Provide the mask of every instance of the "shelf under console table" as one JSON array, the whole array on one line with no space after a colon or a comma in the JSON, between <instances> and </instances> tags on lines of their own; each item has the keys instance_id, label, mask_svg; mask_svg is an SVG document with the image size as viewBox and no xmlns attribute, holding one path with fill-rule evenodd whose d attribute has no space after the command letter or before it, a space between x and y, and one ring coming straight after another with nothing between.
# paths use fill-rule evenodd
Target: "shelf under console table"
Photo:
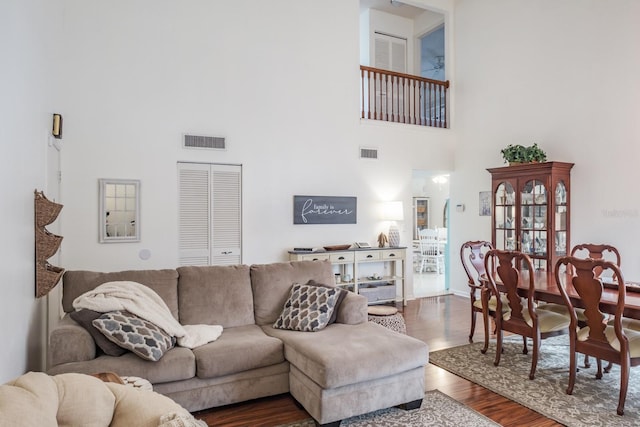
<instances>
[{"instance_id":1,"label":"shelf under console table","mask_svg":"<svg viewBox=\"0 0 640 427\"><path fill-rule=\"evenodd\" d=\"M356 248L343 250L325 251L289 251L289 261L302 261L329 260L333 266L336 277L336 285L343 287L368 298L369 304L398 303L406 304L405 286L406 264L406 247L386 247L384 248Z\"/></svg>"}]
</instances>

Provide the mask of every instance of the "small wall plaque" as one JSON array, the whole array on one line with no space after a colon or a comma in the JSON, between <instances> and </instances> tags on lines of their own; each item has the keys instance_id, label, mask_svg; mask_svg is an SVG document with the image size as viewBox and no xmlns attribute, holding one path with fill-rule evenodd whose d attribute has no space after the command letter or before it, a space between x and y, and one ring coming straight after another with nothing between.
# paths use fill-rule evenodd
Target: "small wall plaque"
<instances>
[{"instance_id":1,"label":"small wall plaque","mask_svg":"<svg viewBox=\"0 0 640 427\"><path fill-rule=\"evenodd\" d=\"M293 208L294 224L357 224L357 197L312 196L305 196L295 195Z\"/></svg>"}]
</instances>

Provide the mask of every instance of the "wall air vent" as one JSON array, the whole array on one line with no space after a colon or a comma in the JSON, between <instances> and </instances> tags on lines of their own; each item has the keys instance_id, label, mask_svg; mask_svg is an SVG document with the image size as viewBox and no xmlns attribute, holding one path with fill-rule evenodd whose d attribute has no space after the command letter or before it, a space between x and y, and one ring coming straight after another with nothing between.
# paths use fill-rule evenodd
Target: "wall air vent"
<instances>
[{"instance_id":1,"label":"wall air vent","mask_svg":"<svg viewBox=\"0 0 640 427\"><path fill-rule=\"evenodd\" d=\"M216 150L226 150L226 141L224 137L215 137L207 136L191 135L185 134L183 141L183 148L211 149Z\"/></svg>"},{"instance_id":2,"label":"wall air vent","mask_svg":"<svg viewBox=\"0 0 640 427\"><path fill-rule=\"evenodd\" d=\"M378 150L374 148L365 148L361 147L360 150L360 158L365 159L370 159L377 160L378 158Z\"/></svg>"}]
</instances>

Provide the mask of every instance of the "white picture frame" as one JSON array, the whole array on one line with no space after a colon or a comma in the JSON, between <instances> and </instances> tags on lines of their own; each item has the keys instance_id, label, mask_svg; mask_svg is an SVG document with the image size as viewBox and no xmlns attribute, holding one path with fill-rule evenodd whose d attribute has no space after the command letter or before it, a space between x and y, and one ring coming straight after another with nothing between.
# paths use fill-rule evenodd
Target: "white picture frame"
<instances>
[{"instance_id":1,"label":"white picture frame","mask_svg":"<svg viewBox=\"0 0 640 427\"><path fill-rule=\"evenodd\" d=\"M118 179L99 179L99 243L128 242L140 242L140 180Z\"/></svg>"}]
</instances>

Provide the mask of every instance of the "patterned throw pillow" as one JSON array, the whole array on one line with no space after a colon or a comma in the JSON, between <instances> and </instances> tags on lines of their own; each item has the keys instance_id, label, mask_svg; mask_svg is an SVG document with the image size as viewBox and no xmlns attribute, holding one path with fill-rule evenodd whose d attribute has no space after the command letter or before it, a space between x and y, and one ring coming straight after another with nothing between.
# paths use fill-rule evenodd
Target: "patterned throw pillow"
<instances>
[{"instance_id":1,"label":"patterned throw pillow","mask_svg":"<svg viewBox=\"0 0 640 427\"><path fill-rule=\"evenodd\" d=\"M166 333L165 331L154 324L126 311L116 311L105 313L91 323L108 339L121 347L129 350L145 360L157 361L170 349L175 345L175 339Z\"/></svg>"},{"instance_id":2,"label":"patterned throw pillow","mask_svg":"<svg viewBox=\"0 0 640 427\"><path fill-rule=\"evenodd\" d=\"M333 312L329 320L328 324L336 323L338 312L341 303L346 297L349 292L345 289L341 288L327 285L316 282L312 279L307 282L307 285L314 286L319 286L332 289L337 289L339 293Z\"/></svg>"},{"instance_id":3,"label":"patterned throw pillow","mask_svg":"<svg viewBox=\"0 0 640 427\"><path fill-rule=\"evenodd\" d=\"M339 297L341 290L336 288L330 288L319 286L312 286L300 284L294 284L292 288L288 299L281 314L274 324L274 328L311 332L319 331L328 325Z\"/></svg>"}]
</instances>

